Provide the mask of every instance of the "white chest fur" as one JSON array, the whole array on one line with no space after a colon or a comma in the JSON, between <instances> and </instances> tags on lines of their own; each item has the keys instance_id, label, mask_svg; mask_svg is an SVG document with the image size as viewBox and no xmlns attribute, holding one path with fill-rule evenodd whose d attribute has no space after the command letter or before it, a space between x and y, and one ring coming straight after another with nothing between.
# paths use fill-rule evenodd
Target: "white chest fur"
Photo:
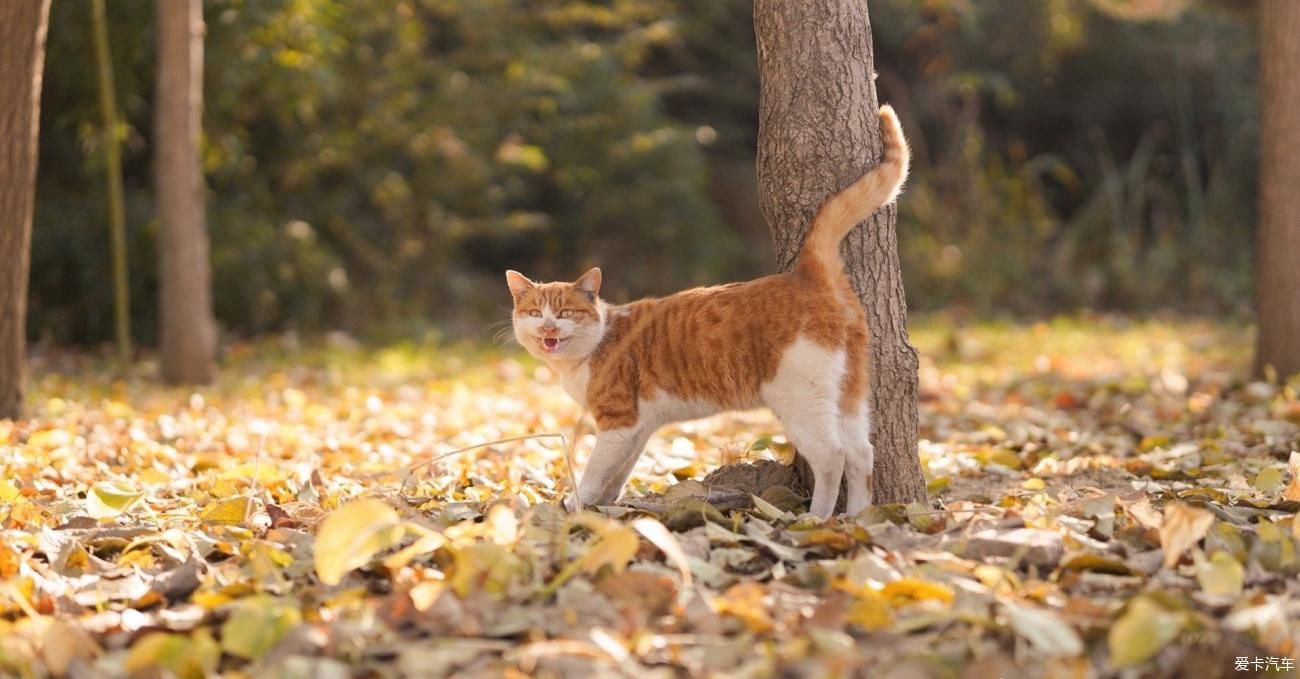
<instances>
[{"instance_id":1,"label":"white chest fur","mask_svg":"<svg viewBox=\"0 0 1300 679\"><path fill-rule=\"evenodd\" d=\"M561 385L568 394L580 405L587 408L587 390L590 379L590 368L588 362L584 361L576 366L558 369Z\"/></svg>"}]
</instances>

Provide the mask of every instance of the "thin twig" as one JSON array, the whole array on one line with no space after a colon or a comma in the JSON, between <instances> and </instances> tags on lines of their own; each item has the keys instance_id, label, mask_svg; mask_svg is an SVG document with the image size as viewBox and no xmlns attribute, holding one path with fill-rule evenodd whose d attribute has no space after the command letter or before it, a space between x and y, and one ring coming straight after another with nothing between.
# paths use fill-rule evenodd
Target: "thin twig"
<instances>
[{"instance_id":1,"label":"thin twig","mask_svg":"<svg viewBox=\"0 0 1300 679\"><path fill-rule=\"evenodd\" d=\"M249 522L256 497L260 491L260 467L264 452L265 446L266 434L263 430L260 436L258 453L255 462L251 487L246 508L244 520L245 527L248 527Z\"/></svg>"},{"instance_id":2,"label":"thin twig","mask_svg":"<svg viewBox=\"0 0 1300 679\"><path fill-rule=\"evenodd\" d=\"M549 438L560 438L563 444L567 447L567 439L562 433L542 433L497 440L474 445L462 448L445 453L420 463L411 468L405 477L398 493L404 496L410 480L419 469L449 457L465 452L476 449L500 444L532 439Z\"/></svg>"}]
</instances>

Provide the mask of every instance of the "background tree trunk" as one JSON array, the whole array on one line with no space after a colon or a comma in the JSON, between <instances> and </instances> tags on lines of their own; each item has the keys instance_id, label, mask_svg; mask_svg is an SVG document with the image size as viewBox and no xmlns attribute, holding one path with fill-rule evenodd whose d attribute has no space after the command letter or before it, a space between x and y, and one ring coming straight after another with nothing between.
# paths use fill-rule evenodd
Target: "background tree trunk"
<instances>
[{"instance_id":1,"label":"background tree trunk","mask_svg":"<svg viewBox=\"0 0 1300 679\"><path fill-rule=\"evenodd\" d=\"M207 383L215 377L216 332L212 311L209 247L205 224L204 191L199 154L201 132L204 28L201 0L157 0L157 31L158 59L155 131L155 189L159 220L161 366L163 379L171 383Z\"/></svg>"},{"instance_id":2,"label":"background tree trunk","mask_svg":"<svg viewBox=\"0 0 1300 679\"><path fill-rule=\"evenodd\" d=\"M1259 7L1260 97L1261 124L1260 143L1259 223L1257 235L1256 276L1256 297L1259 319L1256 365L1257 374L1263 375L1266 366L1272 366L1282 378L1300 372L1300 0L1262 0Z\"/></svg>"},{"instance_id":3,"label":"background tree trunk","mask_svg":"<svg viewBox=\"0 0 1300 679\"><path fill-rule=\"evenodd\" d=\"M878 162L882 152L872 56L872 42L867 6L862 0L822 0L817 2L756 0L754 11L761 85L758 152L758 178L761 203L774 239L779 268L791 270L813 215L829 195L846 187ZM918 353L908 340L905 303L895 233L896 208L891 205L854 230L843 245L850 278L865 308L871 328L871 381L873 440L876 450L876 503L922 501L926 488L917 455Z\"/></svg>"},{"instance_id":4,"label":"background tree trunk","mask_svg":"<svg viewBox=\"0 0 1300 679\"><path fill-rule=\"evenodd\" d=\"M0 87L4 88L0 93L0 418L18 418L22 407L24 380L26 303L36 174L40 100L49 0L0 1Z\"/></svg>"}]
</instances>

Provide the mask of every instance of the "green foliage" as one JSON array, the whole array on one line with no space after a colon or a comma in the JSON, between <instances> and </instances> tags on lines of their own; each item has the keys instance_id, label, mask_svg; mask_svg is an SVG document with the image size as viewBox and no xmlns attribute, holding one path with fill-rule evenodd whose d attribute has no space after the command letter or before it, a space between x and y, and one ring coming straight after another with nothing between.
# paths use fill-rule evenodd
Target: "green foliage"
<instances>
[{"instance_id":1,"label":"green foliage","mask_svg":"<svg viewBox=\"0 0 1300 679\"><path fill-rule=\"evenodd\" d=\"M1065 307L1146 308L1167 305L1202 311L1238 310L1249 290L1250 232L1254 222L1255 104L1251 26L1209 6L1171 12L1187 2L1146 3L1162 21L1132 21L1115 16L1127 3L1065 0L1029 4L1008 0L971 3L888 0L871 5L881 98L901 105L918 158L916 175L899 211L908 297L923 308L961 303L985 310L1031 311Z\"/></svg>"},{"instance_id":2,"label":"green foliage","mask_svg":"<svg viewBox=\"0 0 1300 679\"><path fill-rule=\"evenodd\" d=\"M215 0L207 3L205 157L217 317L233 332L474 321L501 313L501 268L517 268L544 279L568 277L595 263L606 268L607 293L617 299L761 273L772 265L753 180L758 88L750 0L584 2L572 0ZM1169 305L1200 311L1238 310L1248 296L1256 137L1252 24L1214 4L1175 0L1135 5L1119 0L878 1L871 4L880 98L899 107L918 160L898 218L903 266L912 307L968 306L980 311L1036 312L1081 306L1139 309ZM44 98L30 324L34 336L83 341L107 339L111 327L106 218L87 6L54 4ZM121 101L135 328L141 340L153 339L156 291L150 153L153 47L151 4L116 3L109 17Z\"/></svg>"},{"instance_id":3,"label":"green foliage","mask_svg":"<svg viewBox=\"0 0 1300 679\"><path fill-rule=\"evenodd\" d=\"M635 70L647 53L676 39L659 3L525 2L521 0L386 2L224 0L208 3L205 155L218 317L234 329L257 332L295 323L310 327L412 317L450 318L465 308L448 300L499 299L497 276L509 264L545 278L571 276L588 263L631 264L613 281L628 293L652 292L704 281L724 268L729 237L719 229L703 190L705 175L695 136L662 114L656 83ZM61 117L42 138L59 159L42 165L42 188L63 183L93 187L93 155L57 136L61 128L93 129L92 107L76 73L85 70L74 44L85 38L74 8L64 8L52 20L52 55L46 105ZM137 240L150 235L148 146L139 139L150 128L151 55L138 46L150 43L149 20L135 9L112 16L114 41L137 46L119 60L132 139L127 179ZM100 202L62 199L63 209L40 205L38 261L100 281L97 243ZM72 295L66 274L33 285L34 326L76 339L103 337L105 323L84 311L104 304L93 284ZM133 271L145 276L155 267L134 242ZM90 231L75 253L64 253L59 246L76 230ZM153 286L137 286L136 306L152 308ZM80 320L55 326L60 313Z\"/></svg>"}]
</instances>

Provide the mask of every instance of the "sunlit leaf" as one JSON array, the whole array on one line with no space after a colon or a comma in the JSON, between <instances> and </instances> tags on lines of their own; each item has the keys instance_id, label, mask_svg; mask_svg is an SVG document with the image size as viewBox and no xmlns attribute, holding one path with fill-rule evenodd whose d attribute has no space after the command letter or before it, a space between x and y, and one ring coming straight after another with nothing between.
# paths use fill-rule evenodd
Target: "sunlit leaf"
<instances>
[{"instance_id":1,"label":"sunlit leaf","mask_svg":"<svg viewBox=\"0 0 1300 679\"><path fill-rule=\"evenodd\" d=\"M904 578L886 584L881 592L888 600L909 600L916 601L933 600L945 603L952 603L954 596L953 591L948 587L939 583L915 578Z\"/></svg>"},{"instance_id":2,"label":"sunlit leaf","mask_svg":"<svg viewBox=\"0 0 1300 679\"><path fill-rule=\"evenodd\" d=\"M316 572L321 582L330 585L338 584L347 573L368 563L376 554L397 544L403 536L404 527L399 515L388 505L375 499L360 499L352 502L331 513L321 524L317 534L314 553L314 560Z\"/></svg>"},{"instance_id":3,"label":"sunlit leaf","mask_svg":"<svg viewBox=\"0 0 1300 679\"><path fill-rule=\"evenodd\" d=\"M86 497L86 511L91 518L102 519L113 518L129 511L131 507L144 497L144 493L124 483L112 481L103 481L92 486Z\"/></svg>"},{"instance_id":4,"label":"sunlit leaf","mask_svg":"<svg viewBox=\"0 0 1300 679\"><path fill-rule=\"evenodd\" d=\"M242 524L249 515L252 503L251 498L241 496L227 498L212 503L205 507L200 517L204 523L234 525Z\"/></svg>"}]
</instances>

